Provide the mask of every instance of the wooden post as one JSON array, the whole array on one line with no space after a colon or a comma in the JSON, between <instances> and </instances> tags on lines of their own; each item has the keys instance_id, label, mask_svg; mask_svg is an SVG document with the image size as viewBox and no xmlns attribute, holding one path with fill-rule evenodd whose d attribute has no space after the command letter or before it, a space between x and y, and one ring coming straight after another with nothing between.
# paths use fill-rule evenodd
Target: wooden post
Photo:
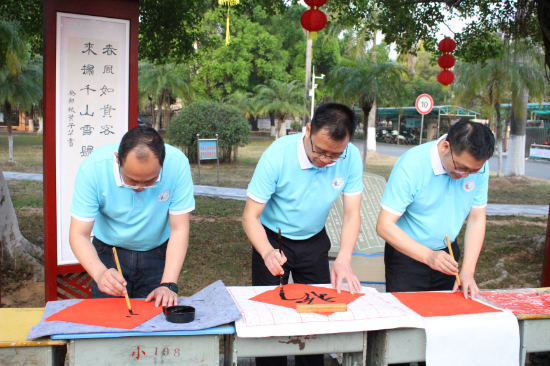
<instances>
[{"instance_id":1,"label":"wooden post","mask_svg":"<svg viewBox=\"0 0 550 366\"><path fill-rule=\"evenodd\" d=\"M544 258L542 274L541 283L541 287L550 287L550 211L549 211L546 234L545 247L543 258Z\"/></svg>"},{"instance_id":2,"label":"wooden post","mask_svg":"<svg viewBox=\"0 0 550 366\"><path fill-rule=\"evenodd\" d=\"M197 134L197 152L198 170L198 184L200 185L201 180L200 167L200 143L199 138L200 134Z\"/></svg>"},{"instance_id":3,"label":"wooden post","mask_svg":"<svg viewBox=\"0 0 550 366\"><path fill-rule=\"evenodd\" d=\"M216 134L216 148L217 172L217 181L219 185L219 151L218 138L218 134ZM238 149L238 145L236 148Z\"/></svg>"}]
</instances>

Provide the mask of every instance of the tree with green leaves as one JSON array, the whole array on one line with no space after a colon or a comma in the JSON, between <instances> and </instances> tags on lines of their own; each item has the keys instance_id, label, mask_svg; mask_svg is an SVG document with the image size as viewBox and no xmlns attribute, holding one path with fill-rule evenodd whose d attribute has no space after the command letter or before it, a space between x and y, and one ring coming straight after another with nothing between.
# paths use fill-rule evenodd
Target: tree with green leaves
<instances>
[{"instance_id":1,"label":"tree with green leaves","mask_svg":"<svg viewBox=\"0 0 550 366\"><path fill-rule=\"evenodd\" d=\"M331 71L328 77L328 83L333 92L335 99L350 104L357 104L363 112L363 140L364 144L363 159L363 164L366 168L366 158L368 150L376 151L376 130L375 121L368 121L368 116L377 100L388 102L400 107L404 94L403 77L407 71L402 66L394 62L374 62L370 57L366 56L351 60L346 59L338 66Z\"/></svg>"},{"instance_id":2,"label":"tree with green leaves","mask_svg":"<svg viewBox=\"0 0 550 366\"><path fill-rule=\"evenodd\" d=\"M170 107L171 103L171 99L180 98L183 105L191 103L195 92L192 86L191 79L192 72L190 67L185 64L179 64L175 63L167 64L156 64L149 62L139 62L139 76L138 87L141 97L142 103L149 99L151 103L151 111L153 119L153 127L158 130L162 128L167 128L170 123L171 113ZM158 110L155 114L155 106L158 106Z\"/></svg>"},{"instance_id":3,"label":"tree with green leaves","mask_svg":"<svg viewBox=\"0 0 550 366\"><path fill-rule=\"evenodd\" d=\"M259 103L262 114L274 114L278 120L278 125L276 129L276 138L286 135L285 121L287 117L293 117L297 118L309 114L308 110L304 107L304 85L295 80L290 82L284 82L272 79L265 85L258 85L256 89L257 93L257 99Z\"/></svg>"},{"instance_id":4,"label":"tree with green leaves","mask_svg":"<svg viewBox=\"0 0 550 366\"><path fill-rule=\"evenodd\" d=\"M245 118L247 118L252 128L252 131L258 131L258 119L261 114L261 105L258 99L254 97L253 93L245 93L241 91L237 91L225 97L225 102L230 105L236 108L242 112Z\"/></svg>"},{"instance_id":5,"label":"tree with green leaves","mask_svg":"<svg viewBox=\"0 0 550 366\"><path fill-rule=\"evenodd\" d=\"M485 102L486 107L488 107L487 114L489 119L493 108L496 115L496 135L498 159L497 177L501 176L502 162L504 123L503 125L501 106L510 97L510 72L509 68L513 66L504 57L497 59L492 59L485 63L478 63L472 64L464 63L460 63L455 66L456 81L453 85L453 90L457 104L469 104L474 96L480 95Z\"/></svg>"}]
</instances>

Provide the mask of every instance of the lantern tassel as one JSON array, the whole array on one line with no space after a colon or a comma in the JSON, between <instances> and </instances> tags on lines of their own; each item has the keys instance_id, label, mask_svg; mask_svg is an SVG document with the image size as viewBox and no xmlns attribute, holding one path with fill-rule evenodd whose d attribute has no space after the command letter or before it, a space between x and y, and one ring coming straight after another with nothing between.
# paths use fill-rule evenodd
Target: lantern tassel
<instances>
[{"instance_id":1,"label":"lantern tassel","mask_svg":"<svg viewBox=\"0 0 550 366\"><path fill-rule=\"evenodd\" d=\"M229 22L230 16L229 7L229 3L228 5L227 19L226 30L226 47L230 42L230 37Z\"/></svg>"}]
</instances>

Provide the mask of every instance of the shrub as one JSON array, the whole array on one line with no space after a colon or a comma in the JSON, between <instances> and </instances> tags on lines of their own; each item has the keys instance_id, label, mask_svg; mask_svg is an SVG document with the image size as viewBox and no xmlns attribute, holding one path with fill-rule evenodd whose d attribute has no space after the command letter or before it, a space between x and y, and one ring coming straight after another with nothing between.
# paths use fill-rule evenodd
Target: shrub
<instances>
[{"instance_id":1,"label":"shrub","mask_svg":"<svg viewBox=\"0 0 550 366\"><path fill-rule=\"evenodd\" d=\"M167 132L167 136L169 143L178 146L187 148L187 155L190 161L197 162L197 134L200 134L201 139L215 138L218 133L220 162L227 162L231 163L232 157L236 160L237 151L239 146L243 146L250 142L250 126L239 110L232 106L216 102L196 102L191 104L177 114L172 120Z\"/></svg>"}]
</instances>

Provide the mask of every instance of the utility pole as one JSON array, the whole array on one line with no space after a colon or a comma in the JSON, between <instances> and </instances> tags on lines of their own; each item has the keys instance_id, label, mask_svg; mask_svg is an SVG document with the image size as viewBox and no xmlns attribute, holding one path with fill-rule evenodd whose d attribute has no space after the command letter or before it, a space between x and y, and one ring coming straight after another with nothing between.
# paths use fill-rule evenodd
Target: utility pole
<instances>
[{"instance_id":1,"label":"utility pole","mask_svg":"<svg viewBox=\"0 0 550 366\"><path fill-rule=\"evenodd\" d=\"M320 78L315 76L314 66L311 68L313 69L311 81L311 88L309 92L309 96L311 97L311 113L310 115L312 119L314 113L315 103L314 91L317 87L317 84L315 84L315 79L324 79L325 75L321 74Z\"/></svg>"},{"instance_id":2,"label":"utility pole","mask_svg":"<svg viewBox=\"0 0 550 366\"><path fill-rule=\"evenodd\" d=\"M305 108L307 109L311 102L310 95L311 67L312 69L312 52L313 40L309 38L309 31L305 31L307 40L306 45L306 58L305 81ZM305 132L305 127L307 123L309 123L310 119L311 118L304 114L303 120L302 127L303 125L302 131Z\"/></svg>"}]
</instances>

